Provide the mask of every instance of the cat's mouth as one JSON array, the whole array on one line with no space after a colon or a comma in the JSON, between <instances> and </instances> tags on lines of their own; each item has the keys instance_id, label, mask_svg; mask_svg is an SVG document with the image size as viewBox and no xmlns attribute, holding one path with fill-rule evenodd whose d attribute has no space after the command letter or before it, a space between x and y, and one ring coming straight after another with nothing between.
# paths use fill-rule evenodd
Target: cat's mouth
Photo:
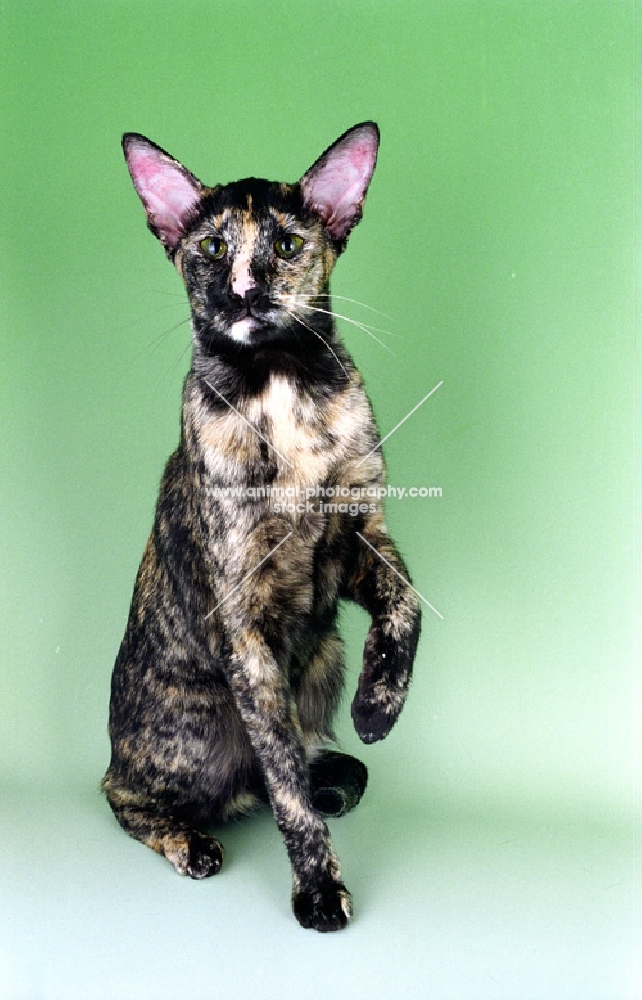
<instances>
[{"instance_id":1,"label":"cat's mouth","mask_svg":"<svg viewBox=\"0 0 642 1000\"><path fill-rule=\"evenodd\" d=\"M237 312L230 318L226 333L230 338L238 343L251 344L266 338L271 339L279 325L279 316L280 310L276 308L266 295L255 301L249 298Z\"/></svg>"}]
</instances>

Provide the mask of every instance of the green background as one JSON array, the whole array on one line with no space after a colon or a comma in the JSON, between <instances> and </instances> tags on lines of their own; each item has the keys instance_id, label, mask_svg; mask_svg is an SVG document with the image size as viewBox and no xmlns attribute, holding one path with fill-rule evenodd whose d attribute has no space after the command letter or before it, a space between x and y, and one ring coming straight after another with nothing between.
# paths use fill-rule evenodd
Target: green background
<instances>
[{"instance_id":1,"label":"green background","mask_svg":"<svg viewBox=\"0 0 642 1000\"><path fill-rule=\"evenodd\" d=\"M0 998L29 998L368 997L617 999L637 996L633 963L635 922L634 421L636 297L636 32L642 13L634 2L259 1L255 2L4 2L0 3L0 386L0 546L0 724L1 836ZM345 933L325 938L299 929L290 913L288 858L268 813L221 831L228 855L222 875L199 884L177 878L167 863L122 834L97 790L109 753L106 731L109 681L164 462L178 438L181 381L189 363L188 315L179 280L148 232L119 149L122 131L142 131L210 184L251 174L294 181L345 128L370 117L380 124L383 145L363 219L335 273L333 290L388 315L336 299L336 310L389 332L375 334L390 350L346 322L340 329L365 379L384 435L442 379L444 383L385 444L390 483L442 488L442 498L388 501L388 521L420 592L444 617L425 611L415 682L402 720L384 744L363 748L351 728L348 710L368 620L351 607L343 617L349 657L348 688L338 727L343 746L368 762L371 787L357 812L330 825L355 902L355 921Z\"/></svg>"}]
</instances>

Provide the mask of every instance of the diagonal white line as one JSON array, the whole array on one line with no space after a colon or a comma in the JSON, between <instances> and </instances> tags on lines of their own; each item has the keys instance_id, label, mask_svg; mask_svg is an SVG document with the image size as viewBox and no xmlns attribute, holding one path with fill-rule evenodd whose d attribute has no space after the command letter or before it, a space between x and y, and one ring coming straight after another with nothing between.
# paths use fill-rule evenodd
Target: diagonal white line
<instances>
[{"instance_id":1,"label":"diagonal white line","mask_svg":"<svg viewBox=\"0 0 642 1000\"><path fill-rule=\"evenodd\" d=\"M443 380L442 380L393 428L374 448L357 463L356 468L357 468L376 450L381 447L384 442L411 416L412 416L421 405L443 384Z\"/></svg>"},{"instance_id":2,"label":"diagonal white line","mask_svg":"<svg viewBox=\"0 0 642 1000\"><path fill-rule=\"evenodd\" d=\"M255 567L247 573L239 583L205 616L204 615L204 620L206 620L237 590L241 587L252 574L256 572L260 567L293 533L292 529L284 538L279 541Z\"/></svg>"},{"instance_id":3,"label":"diagonal white line","mask_svg":"<svg viewBox=\"0 0 642 1000\"><path fill-rule=\"evenodd\" d=\"M368 546L410 589L414 591L417 595L440 619L444 620L444 616L440 614L410 582L376 549L358 530L356 533Z\"/></svg>"},{"instance_id":4,"label":"diagonal white line","mask_svg":"<svg viewBox=\"0 0 642 1000\"><path fill-rule=\"evenodd\" d=\"M257 435L263 441L290 467L293 468L293 464L279 452L271 442L261 434L259 430L249 421L240 412L229 400L206 379L203 379L206 385L220 397Z\"/></svg>"}]
</instances>

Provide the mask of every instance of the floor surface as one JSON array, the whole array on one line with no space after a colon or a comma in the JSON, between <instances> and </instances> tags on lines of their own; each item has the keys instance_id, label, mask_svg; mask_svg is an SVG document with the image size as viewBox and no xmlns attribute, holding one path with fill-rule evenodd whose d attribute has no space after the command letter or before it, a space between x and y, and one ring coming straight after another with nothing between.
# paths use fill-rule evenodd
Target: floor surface
<instances>
[{"instance_id":1,"label":"floor surface","mask_svg":"<svg viewBox=\"0 0 642 1000\"><path fill-rule=\"evenodd\" d=\"M634 876L633 829L622 823L524 817L458 815L432 803L417 807L377 799L371 791L356 812L330 824L355 906L354 920L344 932L326 936L300 929L289 911L289 870L279 835L268 811L221 830L227 858L220 876L198 883L177 876L166 861L123 835L97 792L80 793L56 800L21 794L4 796L2 808L2 856L12 858L10 867L3 866L0 944L0 995L3 1000L152 1000L195 1000L202 997L312 999L344 995L359 1000L395 997L443 1000L622 1000L634 997Z\"/></svg>"}]
</instances>

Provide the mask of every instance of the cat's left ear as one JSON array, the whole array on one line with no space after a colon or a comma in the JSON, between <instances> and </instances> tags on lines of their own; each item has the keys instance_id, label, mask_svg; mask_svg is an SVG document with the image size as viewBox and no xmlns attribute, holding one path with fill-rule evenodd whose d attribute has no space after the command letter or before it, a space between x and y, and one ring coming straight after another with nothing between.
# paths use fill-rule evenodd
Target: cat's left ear
<instances>
[{"instance_id":1,"label":"cat's left ear","mask_svg":"<svg viewBox=\"0 0 642 1000\"><path fill-rule=\"evenodd\" d=\"M173 255L201 199L204 188L200 181L181 164L149 139L137 133L128 133L123 136L123 149L133 183L146 211L149 227L163 244L168 254Z\"/></svg>"},{"instance_id":2,"label":"cat's left ear","mask_svg":"<svg viewBox=\"0 0 642 1000\"><path fill-rule=\"evenodd\" d=\"M345 243L351 231L361 218L363 205L376 163L379 140L379 130L375 122L365 122L351 128L325 151L300 180L305 206L320 218L331 237L339 243Z\"/></svg>"}]
</instances>

